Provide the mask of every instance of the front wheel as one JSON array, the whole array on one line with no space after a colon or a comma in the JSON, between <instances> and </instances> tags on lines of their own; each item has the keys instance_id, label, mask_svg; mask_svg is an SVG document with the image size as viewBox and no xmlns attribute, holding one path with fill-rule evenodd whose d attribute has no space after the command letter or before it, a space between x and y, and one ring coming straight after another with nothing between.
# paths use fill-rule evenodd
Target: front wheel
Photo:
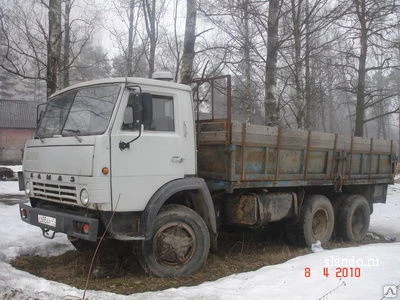
<instances>
[{"instance_id":1,"label":"front wheel","mask_svg":"<svg viewBox=\"0 0 400 300\"><path fill-rule=\"evenodd\" d=\"M156 217L152 238L143 242L139 255L139 260L145 271L155 276L162 277L179 277L189 275L195 273L202 267L206 260L209 252L210 244L210 237L208 229L204 221L196 212L189 208L182 205L167 205Z\"/></svg>"}]
</instances>

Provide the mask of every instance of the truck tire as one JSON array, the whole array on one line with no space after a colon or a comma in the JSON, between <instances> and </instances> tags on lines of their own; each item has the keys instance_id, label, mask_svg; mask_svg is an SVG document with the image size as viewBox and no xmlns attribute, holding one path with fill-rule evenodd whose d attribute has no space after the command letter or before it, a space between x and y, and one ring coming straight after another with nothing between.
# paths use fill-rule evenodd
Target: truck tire
<instances>
[{"instance_id":1,"label":"truck tire","mask_svg":"<svg viewBox=\"0 0 400 300\"><path fill-rule=\"evenodd\" d=\"M331 203L329 199L322 195L312 195L305 199L302 207L302 211L300 217L300 222L299 226L300 230L300 234L303 244L310 246L315 243L319 240L322 245L327 245L326 244L331 238L334 227L334 211Z\"/></svg>"},{"instance_id":2,"label":"truck tire","mask_svg":"<svg viewBox=\"0 0 400 300\"><path fill-rule=\"evenodd\" d=\"M210 235L207 227L203 219L193 210L185 206L173 204L165 206L157 216L155 221L154 230L151 239L143 241L138 257L140 263L146 272L157 277L179 277L189 275L195 273L202 267L206 260L210 249Z\"/></svg>"},{"instance_id":3,"label":"truck tire","mask_svg":"<svg viewBox=\"0 0 400 300\"><path fill-rule=\"evenodd\" d=\"M367 200L364 196L355 194L349 196L344 199L342 204L338 212L338 227L338 233L344 240L354 242L359 242L364 239L367 233L369 227L370 219L370 211L369 204Z\"/></svg>"}]
</instances>

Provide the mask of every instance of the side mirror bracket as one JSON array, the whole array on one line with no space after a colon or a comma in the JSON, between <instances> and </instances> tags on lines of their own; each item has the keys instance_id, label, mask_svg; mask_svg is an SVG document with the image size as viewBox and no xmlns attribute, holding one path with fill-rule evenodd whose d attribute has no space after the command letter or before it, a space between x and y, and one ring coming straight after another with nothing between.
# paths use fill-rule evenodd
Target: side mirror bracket
<instances>
[{"instance_id":1,"label":"side mirror bracket","mask_svg":"<svg viewBox=\"0 0 400 300\"><path fill-rule=\"evenodd\" d=\"M149 93L143 93L137 94L134 89L129 96L128 102L128 106L132 106L133 110L133 121L138 125L139 129L139 133L137 137L128 142L120 141L119 146L120 150L123 151L126 149L130 149L130 144L137 140L141 137L142 131L143 130L151 127L153 111L152 110L152 95Z\"/></svg>"}]
</instances>

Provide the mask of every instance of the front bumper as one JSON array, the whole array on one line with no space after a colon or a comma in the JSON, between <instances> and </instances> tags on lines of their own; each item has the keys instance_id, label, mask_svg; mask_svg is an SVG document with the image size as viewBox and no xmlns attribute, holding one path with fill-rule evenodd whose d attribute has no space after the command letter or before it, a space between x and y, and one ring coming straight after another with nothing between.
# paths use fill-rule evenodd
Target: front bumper
<instances>
[{"instance_id":1,"label":"front bumper","mask_svg":"<svg viewBox=\"0 0 400 300\"><path fill-rule=\"evenodd\" d=\"M40 227L42 230L49 231L60 232L81 239L92 241L97 241L99 224L99 220L98 219L77 215L67 213L57 212L50 210L39 208L34 208L24 204L20 204L20 214L23 221L34 226ZM86 230L82 230L84 225Z\"/></svg>"}]
</instances>

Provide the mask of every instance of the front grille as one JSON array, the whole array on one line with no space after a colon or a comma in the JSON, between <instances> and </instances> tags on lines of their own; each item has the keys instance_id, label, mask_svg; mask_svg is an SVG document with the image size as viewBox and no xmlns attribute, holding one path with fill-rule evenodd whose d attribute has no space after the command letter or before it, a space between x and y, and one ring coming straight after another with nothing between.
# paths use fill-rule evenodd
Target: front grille
<instances>
[{"instance_id":1,"label":"front grille","mask_svg":"<svg viewBox=\"0 0 400 300\"><path fill-rule=\"evenodd\" d=\"M73 186L63 185L53 183L33 182L33 191L34 197L47 200L66 202L73 203L77 203L77 198L76 187Z\"/></svg>"}]
</instances>

